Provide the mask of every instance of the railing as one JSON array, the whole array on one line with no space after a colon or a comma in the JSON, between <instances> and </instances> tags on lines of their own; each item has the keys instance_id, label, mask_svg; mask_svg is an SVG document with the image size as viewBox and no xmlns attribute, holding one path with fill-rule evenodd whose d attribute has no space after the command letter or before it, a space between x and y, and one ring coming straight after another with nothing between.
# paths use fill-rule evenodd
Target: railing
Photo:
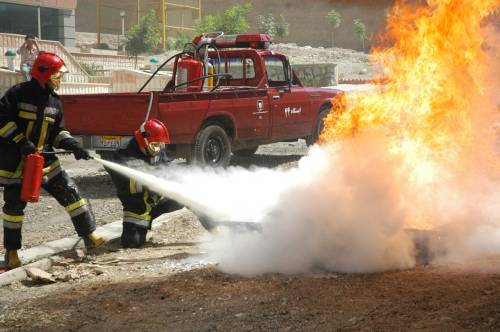
<instances>
[{"instance_id":1,"label":"railing","mask_svg":"<svg viewBox=\"0 0 500 332\"><path fill-rule=\"evenodd\" d=\"M63 82L59 90L58 89L58 94L88 94L103 93L107 93L111 92L111 85L104 83L85 83ZM23 82L23 76L19 72L15 72L7 70L0 69L0 96L4 94L6 90L16 84Z\"/></svg>"},{"instance_id":2,"label":"railing","mask_svg":"<svg viewBox=\"0 0 500 332\"><path fill-rule=\"evenodd\" d=\"M58 54L65 62L66 66L70 72L64 79L65 82L80 83L87 83L89 80L89 75L73 56L66 49L59 41L41 40L38 43L41 50L52 52ZM7 66L7 59L4 55L7 50L11 50L16 51L24 42L25 36L16 34L0 33L0 66Z\"/></svg>"},{"instance_id":3,"label":"railing","mask_svg":"<svg viewBox=\"0 0 500 332\"><path fill-rule=\"evenodd\" d=\"M1 95L2 97L6 90L10 88L10 87L23 81L23 77L20 73L7 70L0 69L0 97Z\"/></svg>"},{"instance_id":4,"label":"railing","mask_svg":"<svg viewBox=\"0 0 500 332\"><path fill-rule=\"evenodd\" d=\"M87 53L73 53L72 54L76 60L80 63L85 63L89 65L95 66L102 70L106 71L112 69L134 69L134 59L121 55L107 55ZM146 63L144 57L139 57L137 66L141 67L148 63Z\"/></svg>"}]
</instances>

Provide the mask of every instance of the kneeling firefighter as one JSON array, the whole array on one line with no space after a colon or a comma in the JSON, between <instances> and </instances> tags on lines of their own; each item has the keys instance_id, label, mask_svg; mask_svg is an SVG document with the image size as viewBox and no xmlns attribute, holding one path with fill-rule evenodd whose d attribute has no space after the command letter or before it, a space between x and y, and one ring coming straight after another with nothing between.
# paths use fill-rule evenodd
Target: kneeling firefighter
<instances>
[{"instance_id":1,"label":"kneeling firefighter","mask_svg":"<svg viewBox=\"0 0 500 332\"><path fill-rule=\"evenodd\" d=\"M139 247L145 243L147 233L151 226L153 219L164 213L171 212L183 207L176 202L152 192L135 180L127 177L108 168L106 169L111 176L116 188L118 197L123 205L123 229L121 237L122 246L126 248L135 248ZM168 131L164 124L158 120L154 119L150 119L143 123L138 130L135 131L134 136L125 147L116 151L114 161L127 167L156 166L171 160L167 155L165 151L165 145L170 143Z\"/></svg>"},{"instance_id":2,"label":"kneeling firefighter","mask_svg":"<svg viewBox=\"0 0 500 332\"><path fill-rule=\"evenodd\" d=\"M26 201L21 200L20 195L24 163L27 156L36 153L41 153L44 158L42 187L49 193L66 209L79 236L83 238L87 248L100 245L106 241L94 233L96 227L93 213L88 202L80 196L78 188L62 167L54 154L44 154L44 152L53 152L53 147L72 151L76 159L90 159L89 153L76 141L64 127L62 103L55 91L59 88L62 77L67 70L62 59L54 53L41 52L35 61L31 70L32 80L11 87L0 100L0 186L4 186L3 226L4 234L5 259L7 270L21 266L17 251L21 248L21 232Z\"/></svg>"}]
</instances>

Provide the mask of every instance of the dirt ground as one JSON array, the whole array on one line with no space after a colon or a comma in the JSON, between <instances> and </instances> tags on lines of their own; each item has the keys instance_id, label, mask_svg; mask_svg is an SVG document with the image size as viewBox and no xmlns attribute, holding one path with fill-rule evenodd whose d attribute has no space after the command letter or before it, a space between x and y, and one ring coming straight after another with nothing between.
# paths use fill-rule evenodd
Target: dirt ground
<instances>
[{"instance_id":1,"label":"dirt ground","mask_svg":"<svg viewBox=\"0 0 500 332\"><path fill-rule=\"evenodd\" d=\"M49 271L57 282L48 284L28 280L0 288L0 331L259 331L263 330L292 331L314 330L325 331L378 331L417 330L454 331L460 330L491 331L500 330L500 256L455 265L439 266L419 265L416 269L372 274L342 274L320 271L302 275L266 274L252 279L221 273L200 248L200 236L206 232L193 214L184 209L164 216L168 221L152 233L152 238L143 249L121 249L117 243L110 243L100 250L81 257L71 252L56 258L55 266ZM94 162L75 162L70 158L64 158L63 164L78 182L84 195L92 201L99 225L120 219L120 208L107 175ZM24 232L25 247L73 234L73 229L63 210L49 197L44 197L40 203L30 205ZM293 167L306 151L304 142L275 144L261 147L256 156L234 160L234 166Z\"/></svg>"}]
</instances>

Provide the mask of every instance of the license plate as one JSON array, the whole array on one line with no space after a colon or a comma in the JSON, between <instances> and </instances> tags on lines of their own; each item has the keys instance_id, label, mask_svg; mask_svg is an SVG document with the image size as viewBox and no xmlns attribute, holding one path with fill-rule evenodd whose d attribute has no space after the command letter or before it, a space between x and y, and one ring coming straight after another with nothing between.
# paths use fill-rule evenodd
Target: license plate
<instances>
[{"instance_id":1,"label":"license plate","mask_svg":"<svg viewBox=\"0 0 500 332\"><path fill-rule=\"evenodd\" d=\"M100 136L100 142L102 147L111 148L118 148L120 147L121 137L119 136L111 136L108 135L104 136Z\"/></svg>"}]
</instances>

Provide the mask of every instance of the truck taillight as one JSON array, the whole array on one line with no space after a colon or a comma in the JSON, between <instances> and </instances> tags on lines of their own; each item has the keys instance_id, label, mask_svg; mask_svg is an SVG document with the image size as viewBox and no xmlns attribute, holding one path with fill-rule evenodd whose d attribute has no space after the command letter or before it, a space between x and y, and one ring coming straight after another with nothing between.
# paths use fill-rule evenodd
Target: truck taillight
<instances>
[{"instance_id":1,"label":"truck taillight","mask_svg":"<svg viewBox=\"0 0 500 332\"><path fill-rule=\"evenodd\" d=\"M199 44L202 42L207 42L214 43L216 47L221 48L245 48L264 49L268 49L273 39L268 35L264 34L241 34L239 35L221 35L214 37L205 35L201 35L194 38L194 43Z\"/></svg>"}]
</instances>

